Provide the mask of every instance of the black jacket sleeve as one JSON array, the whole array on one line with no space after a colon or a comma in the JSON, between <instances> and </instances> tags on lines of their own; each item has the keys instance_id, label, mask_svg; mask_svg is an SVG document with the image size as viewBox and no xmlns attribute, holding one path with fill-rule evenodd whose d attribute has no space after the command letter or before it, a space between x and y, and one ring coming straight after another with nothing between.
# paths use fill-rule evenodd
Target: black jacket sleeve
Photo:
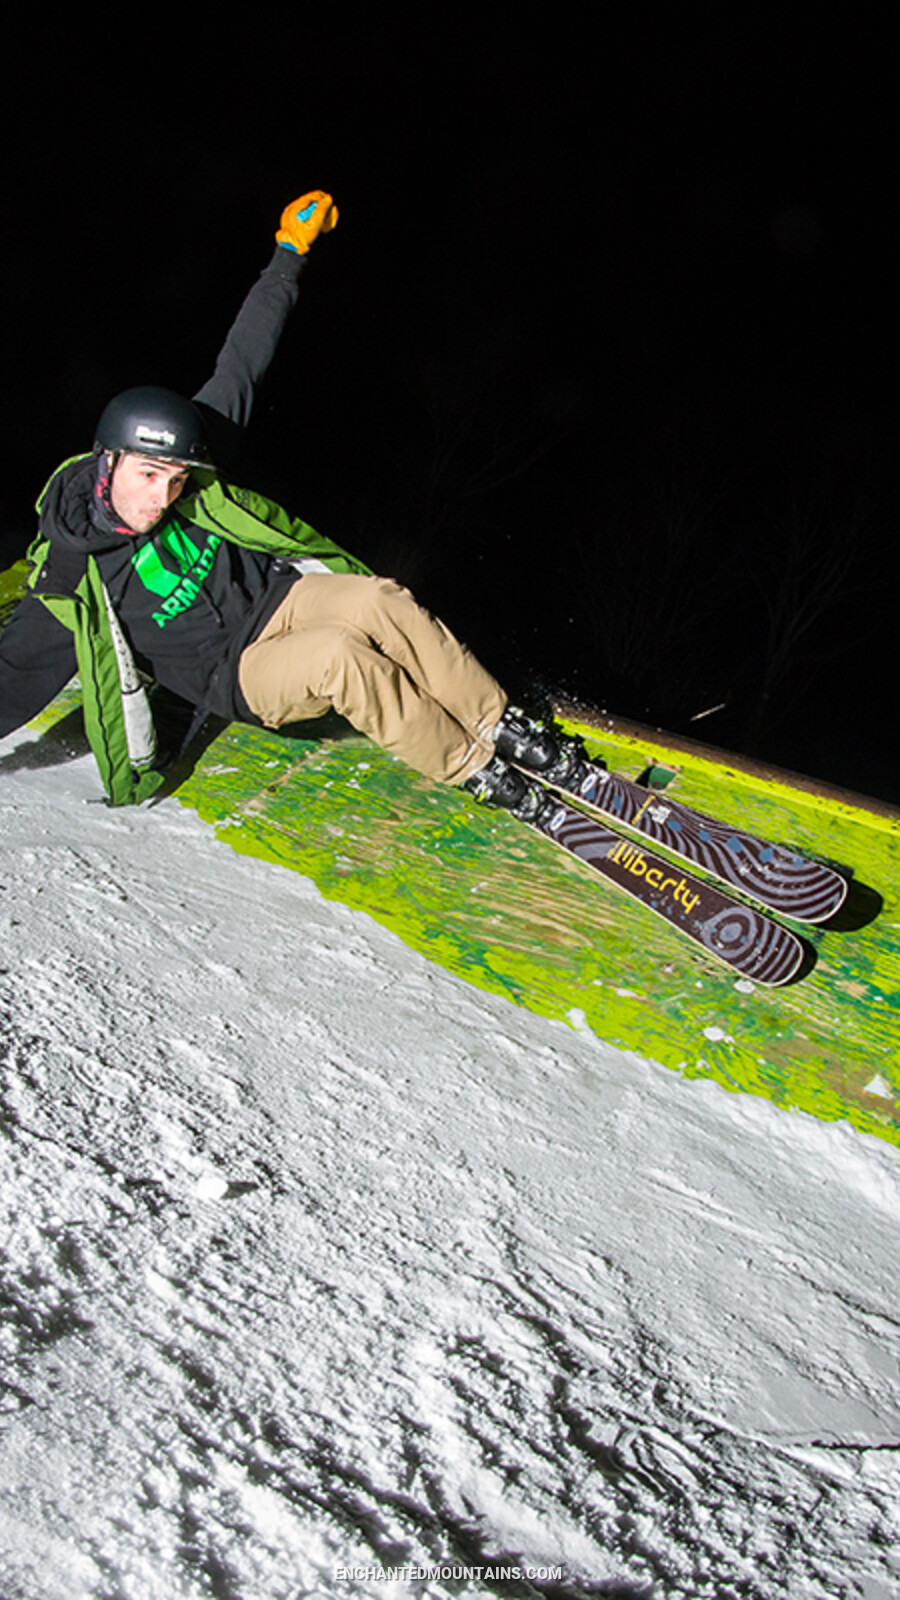
<instances>
[{"instance_id":1,"label":"black jacket sleeve","mask_svg":"<svg viewBox=\"0 0 900 1600\"><path fill-rule=\"evenodd\" d=\"M269 264L248 293L218 357L213 375L193 398L203 414L213 460L220 466L231 457L250 418L257 391L271 363L287 320L297 301L299 278L307 258L279 246Z\"/></svg>"},{"instance_id":2,"label":"black jacket sleeve","mask_svg":"<svg viewBox=\"0 0 900 1600\"><path fill-rule=\"evenodd\" d=\"M61 624L41 602L28 593L21 601L0 634L0 737L23 725L47 705L61 690L78 669L72 632Z\"/></svg>"}]
</instances>

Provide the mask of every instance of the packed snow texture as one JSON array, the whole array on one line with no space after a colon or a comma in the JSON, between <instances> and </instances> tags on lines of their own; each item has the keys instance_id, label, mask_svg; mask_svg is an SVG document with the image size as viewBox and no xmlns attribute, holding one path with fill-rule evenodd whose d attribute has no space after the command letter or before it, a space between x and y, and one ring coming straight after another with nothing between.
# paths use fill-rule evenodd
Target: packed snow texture
<instances>
[{"instance_id":1,"label":"packed snow texture","mask_svg":"<svg viewBox=\"0 0 900 1600\"><path fill-rule=\"evenodd\" d=\"M896 1273L900 1186L896 1149L850 1130L696 1082L466 986L362 915L325 901L302 876L235 854L174 799L147 810L107 810L88 757L48 766L43 745L26 733L0 744L2 1101L2 1439L0 1443L0 1592L6 1600L298 1600L298 1596L509 1595L887 1599L900 1593L900 1340Z\"/></svg>"}]
</instances>

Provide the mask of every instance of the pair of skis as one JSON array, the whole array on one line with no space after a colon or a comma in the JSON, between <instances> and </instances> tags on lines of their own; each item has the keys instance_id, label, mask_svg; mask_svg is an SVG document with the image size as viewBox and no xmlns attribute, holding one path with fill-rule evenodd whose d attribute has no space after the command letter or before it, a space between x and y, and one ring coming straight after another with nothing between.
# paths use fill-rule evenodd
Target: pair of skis
<instances>
[{"instance_id":1,"label":"pair of skis","mask_svg":"<svg viewBox=\"0 0 900 1600\"><path fill-rule=\"evenodd\" d=\"M638 900L706 950L752 981L771 986L784 985L797 975L807 954L801 939L768 915L727 892L731 886L771 910L808 923L824 923L836 913L847 894L847 881L830 867L706 816L589 761L580 761L575 768L572 791L552 786L554 802L530 825ZM716 885L700 880L645 848L645 839L720 880ZM608 825L607 819L630 830L627 835Z\"/></svg>"}]
</instances>

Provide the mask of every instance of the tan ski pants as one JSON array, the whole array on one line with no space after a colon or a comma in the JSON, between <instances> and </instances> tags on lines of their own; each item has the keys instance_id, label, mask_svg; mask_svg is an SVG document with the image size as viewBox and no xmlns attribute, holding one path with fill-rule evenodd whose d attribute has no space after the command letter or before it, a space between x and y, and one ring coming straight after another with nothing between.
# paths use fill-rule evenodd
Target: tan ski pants
<instances>
[{"instance_id":1,"label":"tan ski pants","mask_svg":"<svg viewBox=\"0 0 900 1600\"><path fill-rule=\"evenodd\" d=\"M499 685L440 621L419 606L408 590L385 578L310 572L298 580L256 640L242 652L239 667L240 688L249 707L268 728L317 717L334 708L358 730L420 772L456 785L490 761L494 746L488 734L505 710L506 696Z\"/></svg>"}]
</instances>

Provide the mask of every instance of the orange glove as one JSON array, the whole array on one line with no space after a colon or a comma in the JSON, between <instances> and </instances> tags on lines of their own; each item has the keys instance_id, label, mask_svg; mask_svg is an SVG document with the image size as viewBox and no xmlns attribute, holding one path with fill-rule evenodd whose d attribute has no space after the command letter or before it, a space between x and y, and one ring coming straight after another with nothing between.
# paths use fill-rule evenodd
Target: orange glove
<instances>
[{"instance_id":1,"label":"orange glove","mask_svg":"<svg viewBox=\"0 0 900 1600\"><path fill-rule=\"evenodd\" d=\"M276 236L278 245L304 255L319 234L330 231L337 225L339 212L330 195L322 191L311 191L291 202L282 213L281 224Z\"/></svg>"}]
</instances>

